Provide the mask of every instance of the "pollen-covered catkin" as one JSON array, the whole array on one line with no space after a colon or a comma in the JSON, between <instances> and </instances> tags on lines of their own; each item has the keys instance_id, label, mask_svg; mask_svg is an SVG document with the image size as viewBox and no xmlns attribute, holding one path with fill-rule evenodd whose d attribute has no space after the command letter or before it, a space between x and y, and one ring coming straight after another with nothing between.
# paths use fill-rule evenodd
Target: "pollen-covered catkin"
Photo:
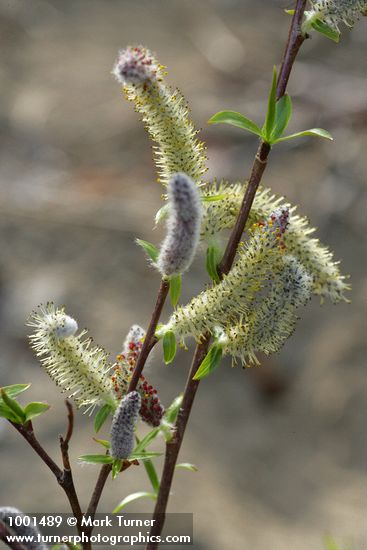
<instances>
[{"instance_id":1,"label":"pollen-covered catkin","mask_svg":"<svg viewBox=\"0 0 367 550\"><path fill-rule=\"evenodd\" d=\"M361 15L367 15L367 0L312 0L312 9L307 15L306 21L316 19L320 20L335 30L339 32L339 26L341 22L350 27L354 25L355 21L359 19Z\"/></svg>"},{"instance_id":2,"label":"pollen-covered catkin","mask_svg":"<svg viewBox=\"0 0 367 550\"><path fill-rule=\"evenodd\" d=\"M189 116L189 110L185 100L178 90L173 90L164 83L164 67L158 63L150 51L142 46L128 47L120 52L112 72L116 78L123 86L127 100L133 102L136 110L140 115L152 140L156 144L153 148L154 155L160 182L166 186L173 175L178 172L185 172L197 185L201 184L203 175L207 170L204 144L196 138L198 132L195 128Z\"/></svg>"},{"instance_id":3,"label":"pollen-covered catkin","mask_svg":"<svg viewBox=\"0 0 367 550\"><path fill-rule=\"evenodd\" d=\"M306 270L297 260L294 256L287 255L282 258L282 267L273 273L273 277L268 289L257 305L244 320L230 327L225 330L225 344L223 348L224 353L231 355L234 359L239 358L244 365L258 364L257 353L262 352L268 355L279 351L287 339L294 331L298 318L296 309L307 304L311 296L312 280Z\"/></svg>"},{"instance_id":4,"label":"pollen-covered catkin","mask_svg":"<svg viewBox=\"0 0 367 550\"><path fill-rule=\"evenodd\" d=\"M25 525L22 521L16 520L17 517L24 518L23 512L13 507L6 507L0 507L0 520L7 528L10 533L20 537L30 537L31 541L22 540L21 546L28 550L48 550L47 545L40 541L38 541L40 534L38 529L30 523L29 525ZM12 521L8 520L12 517Z\"/></svg>"},{"instance_id":5,"label":"pollen-covered catkin","mask_svg":"<svg viewBox=\"0 0 367 550\"><path fill-rule=\"evenodd\" d=\"M141 405L141 401L139 393L134 391L126 395L121 401L113 417L111 428L111 455L113 458L126 459L131 455L134 447L134 430L137 422L139 410Z\"/></svg>"},{"instance_id":6,"label":"pollen-covered catkin","mask_svg":"<svg viewBox=\"0 0 367 550\"><path fill-rule=\"evenodd\" d=\"M161 246L156 265L163 276L171 276L183 273L189 268L195 255L200 236L200 231L202 216L202 210L201 203L197 187L191 179L185 174L181 173L176 173L169 182L168 191L168 197L170 208L167 223L167 235Z\"/></svg>"},{"instance_id":7,"label":"pollen-covered catkin","mask_svg":"<svg viewBox=\"0 0 367 550\"><path fill-rule=\"evenodd\" d=\"M285 204L291 213L289 225L284 236L284 242L288 253L294 255L306 268L313 280L312 292L320 297L322 301L327 298L336 303L346 299L345 294L351 288L346 282L346 277L340 273L338 262L334 262L333 255L327 247L320 243L313 235L316 230L310 226L308 219L296 213L296 207L286 203L284 197L276 195L268 188L260 188L255 197L248 221L248 227L257 222L267 218L273 210L281 204ZM239 211L246 187L243 183L236 183L232 184L224 181L218 184L212 183L202 190L202 195L204 212L202 226L202 236L205 240L209 241L223 229L232 228Z\"/></svg>"},{"instance_id":8,"label":"pollen-covered catkin","mask_svg":"<svg viewBox=\"0 0 367 550\"><path fill-rule=\"evenodd\" d=\"M101 348L93 345L91 338L83 339L87 332L86 330L81 331L79 335L75 335L78 328L76 321L64 313L64 308L56 308L52 303L48 303L45 307L41 306L31 315L27 325L35 329L30 336L31 346L48 374L55 383L62 388L62 392L67 392L69 397L73 398L78 407L85 406L91 413L96 405L107 403L114 407L116 404L112 389L112 383L108 374L111 368L107 353Z\"/></svg>"},{"instance_id":9,"label":"pollen-covered catkin","mask_svg":"<svg viewBox=\"0 0 367 550\"><path fill-rule=\"evenodd\" d=\"M131 376L142 348L142 344L146 333L144 329L137 325L133 325L129 331L124 342L121 354L117 355L116 362L113 366L113 373L111 378L113 385L115 395L119 400L127 393ZM141 374L136 388L141 398L141 406L139 412L142 419L151 426L156 427L160 425L164 412L164 407L160 400L157 390L148 381L144 375Z\"/></svg>"},{"instance_id":10,"label":"pollen-covered catkin","mask_svg":"<svg viewBox=\"0 0 367 550\"><path fill-rule=\"evenodd\" d=\"M185 306L177 308L166 325L160 331L172 330L179 337L194 336L198 341L204 333L208 331L212 333L216 326L234 321L244 314L248 314L258 293L271 275L282 255L284 235L288 226L289 212L286 207L279 207L263 222L254 225L250 239L241 248L235 265L219 284L201 293Z\"/></svg>"}]
</instances>

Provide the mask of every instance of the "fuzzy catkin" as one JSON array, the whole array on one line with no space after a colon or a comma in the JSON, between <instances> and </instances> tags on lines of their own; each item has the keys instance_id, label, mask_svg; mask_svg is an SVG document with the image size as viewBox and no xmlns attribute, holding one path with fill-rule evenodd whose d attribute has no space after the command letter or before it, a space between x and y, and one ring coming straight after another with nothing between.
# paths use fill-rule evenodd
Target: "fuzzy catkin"
<instances>
[{"instance_id":1,"label":"fuzzy catkin","mask_svg":"<svg viewBox=\"0 0 367 550\"><path fill-rule=\"evenodd\" d=\"M341 274L338 266L339 262L335 262L329 249L312 236L316 230L310 226L308 219L297 214L295 206L285 202L284 197L276 195L269 188L259 188L250 213L247 226L267 218L273 210L281 204L285 204L291 213L289 225L283 239L288 253L294 255L306 268L313 280L312 292L323 300L328 297L333 303L347 300L345 296L350 287L345 281L346 277ZM202 238L209 241L218 233L224 229L232 228L237 217L247 184L237 183L231 184L222 180L219 184L213 183L208 185L202 192L204 213L202 225Z\"/></svg>"},{"instance_id":2,"label":"fuzzy catkin","mask_svg":"<svg viewBox=\"0 0 367 550\"><path fill-rule=\"evenodd\" d=\"M156 265L163 276L171 276L183 273L190 267L196 252L200 237L200 231L202 216L202 210L200 198L197 187L191 179L185 174L181 173L176 173L169 182L168 191L168 197L170 208L167 223L167 235L161 246Z\"/></svg>"},{"instance_id":3,"label":"fuzzy catkin","mask_svg":"<svg viewBox=\"0 0 367 550\"><path fill-rule=\"evenodd\" d=\"M38 542L38 538L40 535L40 531L36 527L31 524L27 526L22 523L19 525L14 525L10 526L9 516L14 520L17 516L23 518L24 516L23 512L13 507L4 507L0 507L0 522L5 524L10 533L20 537L33 537L34 541L32 542L26 541L28 542L22 541L21 544L26 550L48 550L48 547L42 542Z\"/></svg>"},{"instance_id":4,"label":"fuzzy catkin","mask_svg":"<svg viewBox=\"0 0 367 550\"><path fill-rule=\"evenodd\" d=\"M263 222L256 224L252 230L252 236L240 250L238 258L234 266L220 283L196 296L189 304L176 309L162 331L172 330L176 335L183 337L191 335L199 340L204 333L208 331L212 333L217 325L232 324L241 314L247 314L253 305L257 295L271 275L282 255L284 234L288 225L289 213L287 207L279 207Z\"/></svg>"},{"instance_id":5,"label":"fuzzy catkin","mask_svg":"<svg viewBox=\"0 0 367 550\"><path fill-rule=\"evenodd\" d=\"M225 334L225 344L223 348L223 352L230 355L235 359L239 358L244 365L259 364L257 353L262 352L267 355L278 352L294 331L298 318L296 310L308 302L311 295L312 279L306 270L294 256L287 255L282 258L282 264L279 270L274 273L269 288L257 305L244 320L226 329Z\"/></svg>"},{"instance_id":6,"label":"fuzzy catkin","mask_svg":"<svg viewBox=\"0 0 367 550\"><path fill-rule=\"evenodd\" d=\"M164 83L164 67L158 63L150 51L142 46L128 47L120 52L117 60L112 71L116 78L123 86L127 100L134 103L135 110L139 113L152 140L156 144L153 148L154 156L159 176L158 181L167 186L172 175L178 172L185 172L197 185L201 184L203 175L207 170L204 144L196 138L198 132L195 128L189 116L189 110L185 100L178 90L173 90Z\"/></svg>"},{"instance_id":7,"label":"fuzzy catkin","mask_svg":"<svg viewBox=\"0 0 367 550\"><path fill-rule=\"evenodd\" d=\"M330 27L339 32L339 27L340 23L344 23L349 27L353 26L356 20L358 20L361 15L367 15L367 0L312 0L312 10L308 14L308 18L314 17L322 21Z\"/></svg>"},{"instance_id":8,"label":"fuzzy catkin","mask_svg":"<svg viewBox=\"0 0 367 550\"><path fill-rule=\"evenodd\" d=\"M63 392L67 392L69 397L73 398L78 407L87 407L87 411L92 412L95 406L106 402L115 407L116 403L113 394L112 383L108 374L111 368L107 354L101 347L93 346L91 338L83 339L87 333L85 329L76 336L77 324L75 320L65 314L64 308L56 308L52 303L48 303L45 307L41 306L31 316L27 324L35 330L29 337L32 347L44 368L54 382L61 387Z\"/></svg>"},{"instance_id":9,"label":"fuzzy catkin","mask_svg":"<svg viewBox=\"0 0 367 550\"><path fill-rule=\"evenodd\" d=\"M113 367L113 374L111 378L112 379L115 395L119 400L127 393L131 376L142 348L143 340L146 334L144 329L137 325L133 325L129 331L124 342L121 354L117 355L116 362ZM157 390L148 381L144 375L140 375L136 389L141 397L141 406L139 412L142 419L148 424L155 427L160 425L165 409L160 400Z\"/></svg>"},{"instance_id":10,"label":"fuzzy catkin","mask_svg":"<svg viewBox=\"0 0 367 550\"><path fill-rule=\"evenodd\" d=\"M140 396L138 392L134 391L126 395L121 401L113 417L111 428L111 457L119 459L127 459L132 453L134 446L134 431L137 420L141 402Z\"/></svg>"}]
</instances>

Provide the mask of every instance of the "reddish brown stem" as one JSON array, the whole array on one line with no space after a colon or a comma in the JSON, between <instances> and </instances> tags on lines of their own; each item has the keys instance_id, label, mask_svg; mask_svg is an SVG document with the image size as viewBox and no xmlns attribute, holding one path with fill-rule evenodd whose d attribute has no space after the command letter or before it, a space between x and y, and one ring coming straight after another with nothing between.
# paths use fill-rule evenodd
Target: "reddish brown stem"
<instances>
[{"instance_id":1,"label":"reddish brown stem","mask_svg":"<svg viewBox=\"0 0 367 550\"><path fill-rule=\"evenodd\" d=\"M86 515L94 518L104 487L112 468L112 464L104 464L101 468L97 482L95 487L87 510Z\"/></svg>"},{"instance_id":2,"label":"reddish brown stem","mask_svg":"<svg viewBox=\"0 0 367 550\"><path fill-rule=\"evenodd\" d=\"M155 334L162 310L169 291L169 281L166 279L162 279L160 285L156 302L148 329L136 364L129 384L128 392L134 391L138 383L147 359L152 349L157 341Z\"/></svg>"},{"instance_id":3,"label":"reddish brown stem","mask_svg":"<svg viewBox=\"0 0 367 550\"><path fill-rule=\"evenodd\" d=\"M12 533L2 521L0 521L0 540L1 540L9 547L13 550L26 550L26 548L22 545L17 542L8 540L7 537L11 536L15 533Z\"/></svg>"},{"instance_id":4,"label":"reddish brown stem","mask_svg":"<svg viewBox=\"0 0 367 550\"><path fill-rule=\"evenodd\" d=\"M154 522L150 535L158 536L162 533L169 496L174 474L175 467L194 399L198 388L199 382L193 378L207 352L210 340L207 336L204 341L197 346L186 385L183 401L175 426L175 436L166 446L165 459L159 492L153 516ZM236 223L229 239L222 261L218 267L218 271L221 279L231 269L252 205L257 190L263 175L271 148L267 143L261 141L253 164L248 184ZM293 17L277 85L277 99L281 98L285 93L290 74L297 54L304 40L300 30L306 4L306 0L297 0L295 13ZM158 548L159 543L147 543L147 550L154 550Z\"/></svg>"}]
</instances>

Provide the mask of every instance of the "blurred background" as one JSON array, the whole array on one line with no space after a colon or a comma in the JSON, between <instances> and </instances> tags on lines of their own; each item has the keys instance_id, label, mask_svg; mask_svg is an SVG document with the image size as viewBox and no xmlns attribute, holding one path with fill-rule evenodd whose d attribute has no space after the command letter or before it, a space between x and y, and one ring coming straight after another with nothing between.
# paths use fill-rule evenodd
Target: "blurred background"
<instances>
[{"instance_id":1,"label":"blurred background","mask_svg":"<svg viewBox=\"0 0 367 550\"><path fill-rule=\"evenodd\" d=\"M58 457L57 435L65 430L66 418L63 399L28 348L24 323L31 310L48 299L65 307L113 356L119 351L125 334L132 322L147 326L160 277L148 267L143 252L133 243L136 236L159 244L163 230L153 230L154 215L161 205L161 188L156 182L149 141L131 105L127 104L110 72L119 49L130 43L147 45L169 69L168 83L178 87L190 102L193 118L208 146L209 178L246 179L257 147L256 139L232 127L208 126L205 121L219 109L239 110L261 123L273 65L281 60L290 20L283 10L293 4L284 0L184 0L0 0L0 182L0 384L33 382L26 398L51 402L52 409L35 422L39 437L53 456ZM367 193L367 20L362 20L351 33L345 29L339 46L318 35L305 43L289 84L295 111L290 130L294 131L317 126L327 128L335 138L334 143L308 138L279 146L272 152L264 183L297 204L319 229L319 237L330 246L352 280L351 304L320 306L316 299L303 313L298 330L282 352L264 363L262 369L243 370L226 364L201 385L179 460L197 464L198 472L177 471L169 510L194 513L195 549L294 550L322 550L324 537L330 532L340 542L360 550L367 548L366 323L367 287L366 265ZM1 502L29 512L68 511L64 496L49 472L10 426L0 421ZM176 366L163 367L158 348L148 370L166 405L183 387L192 352L180 352ZM149 489L144 470L132 467L119 481L109 482L99 510L106 513L130 492ZM91 420L78 412L71 454L74 461L81 454L100 452L93 440ZM200 255L184 281L183 302L201 289L206 280ZM77 485L84 507L94 485L96 468L74 465ZM153 503L140 501L125 511L150 511Z\"/></svg>"}]
</instances>

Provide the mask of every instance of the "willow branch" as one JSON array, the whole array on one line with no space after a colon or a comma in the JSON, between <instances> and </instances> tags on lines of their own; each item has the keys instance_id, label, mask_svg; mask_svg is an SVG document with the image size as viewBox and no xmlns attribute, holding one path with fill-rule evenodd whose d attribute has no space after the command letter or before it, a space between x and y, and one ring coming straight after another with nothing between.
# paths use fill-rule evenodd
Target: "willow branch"
<instances>
[{"instance_id":1,"label":"willow branch","mask_svg":"<svg viewBox=\"0 0 367 550\"><path fill-rule=\"evenodd\" d=\"M112 464L104 464L101 468L94 490L86 513L87 516L91 516L94 520L95 515L104 487L112 468Z\"/></svg>"},{"instance_id":2,"label":"willow branch","mask_svg":"<svg viewBox=\"0 0 367 550\"><path fill-rule=\"evenodd\" d=\"M26 550L26 548L22 545L17 542L8 540L8 536L13 536L13 534L1 520L0 522L0 540L1 540L9 547L13 550Z\"/></svg>"},{"instance_id":3,"label":"willow branch","mask_svg":"<svg viewBox=\"0 0 367 550\"><path fill-rule=\"evenodd\" d=\"M184 393L182 407L179 412L174 431L174 438L166 444L165 459L159 492L153 516L154 522L150 534L156 536L161 534L164 525L165 515L177 460L192 407L199 384L199 381L193 379L208 350L210 338L207 334L204 340L196 348ZM253 163L249 180L239 214L229 240L222 260L218 268L218 272L221 279L229 272L233 264L242 235L245 228L255 195L267 165L267 161L271 148L269 144L261 141ZM296 8L292 21L285 51L277 84L277 96L278 100L285 94L290 74L297 55L304 39L301 33L301 24L307 0L297 0ZM147 550L154 550L158 548L159 543L148 543Z\"/></svg>"}]
</instances>

